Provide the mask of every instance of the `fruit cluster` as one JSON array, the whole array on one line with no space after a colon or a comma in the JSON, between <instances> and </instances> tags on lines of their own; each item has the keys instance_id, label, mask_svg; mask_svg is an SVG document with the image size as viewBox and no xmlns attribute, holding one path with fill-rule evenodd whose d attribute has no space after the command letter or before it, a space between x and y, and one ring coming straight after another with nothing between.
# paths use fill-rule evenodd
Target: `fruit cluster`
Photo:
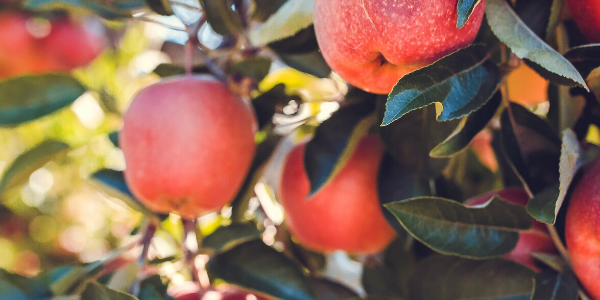
<instances>
[{"instance_id":1,"label":"fruit cluster","mask_svg":"<svg viewBox=\"0 0 600 300\"><path fill-rule=\"evenodd\" d=\"M37 17L28 13L16 11L2 11L0 15L0 39L2 43L0 47L0 78L28 74L38 74L50 72L66 72L90 63L104 48L105 42L103 37L67 16L61 16L49 18Z\"/></svg>"},{"instance_id":2,"label":"fruit cluster","mask_svg":"<svg viewBox=\"0 0 600 300\"><path fill-rule=\"evenodd\" d=\"M137 92L123 116L115 147L121 148L127 169L118 173L121 192L140 202L149 219L142 232L140 265L148 262L150 243L163 217L178 215L183 223L183 259L197 283L171 287L167 294L178 300L272 299L225 284L214 287L198 274L240 285L259 263L246 265L234 260L247 254L249 260L271 251L293 266L279 274L248 280L258 292L281 296L312 289L309 282L320 274L306 257L328 255L341 250L362 260L363 274L377 273L374 296L386 285L410 285L422 275L425 289L389 292L407 299L437 299L427 280L438 275L439 267L396 274L386 264L394 249L408 268L441 258L455 259L464 277L502 273L477 268L488 263L536 280L549 276L566 276L559 289L600 300L600 167L599 146L589 144L600 122L598 45L586 44L600 42L600 0L567 0L563 9L556 6L562 2L490 0L470 1L442 0L314 0L313 23L285 36L255 46L257 32L288 17L301 19L307 8L297 3L295 13L282 13L293 0L267 11L278 16L272 23L250 11L269 1L202 2L201 6L180 5L204 16L184 25L189 40L180 48L185 66L171 65L154 71L161 79ZM50 72L67 72L90 63L104 48L105 40L62 12L52 16L9 10L0 12L0 78ZM212 236L200 237L203 257L186 246L201 217L220 212L218 229L233 230L204 245ZM453 298L452 275L436 282L449 299L514 299L530 294L514 295L465 292ZM264 79L280 66L273 61L325 78L279 78L285 87ZM329 84L336 95L313 100L306 79L319 88ZM574 18L573 30L587 40L578 45L563 23ZM222 37L214 50L201 42L214 32ZM330 118L320 118L324 103L340 105ZM173 13L162 0L151 8L163 16ZM543 22L536 22L537 7L549 8ZM274 190L265 197L257 192L263 182ZM116 258L105 273L109 275L123 263ZM273 281L290 279L301 279L277 288ZM206 259L205 269L198 271L196 258ZM289 118L288 109L307 119ZM285 216L281 222L274 221L274 211ZM141 286L139 273L132 291ZM277 164L270 173L265 171L268 164Z\"/></svg>"}]
</instances>

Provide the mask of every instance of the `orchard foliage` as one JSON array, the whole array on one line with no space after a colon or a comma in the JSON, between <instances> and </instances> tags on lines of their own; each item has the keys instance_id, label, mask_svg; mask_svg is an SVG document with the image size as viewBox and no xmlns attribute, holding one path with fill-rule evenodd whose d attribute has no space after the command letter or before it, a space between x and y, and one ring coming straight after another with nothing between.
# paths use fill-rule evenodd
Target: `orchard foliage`
<instances>
[{"instance_id":1,"label":"orchard foliage","mask_svg":"<svg viewBox=\"0 0 600 300\"><path fill-rule=\"evenodd\" d=\"M565 239L565 220L573 189L581 182L581 174L600 152L600 45L589 43L575 14L561 0L456 0L455 26L462 29L479 6L485 5L485 15L475 41L401 77L388 95L372 94L347 84L327 63L320 51L313 24L314 0L5 0L0 1L0 17L11 14L25 15L19 52L0 39L0 71L5 62L30 64L17 74L0 74L0 300L84 299L149 300L174 299L175 290L186 281L196 281L203 295L231 284L265 297L290 300L375 299L449 300L458 299L593 299L595 284L572 268ZM235 195L225 207L196 219L183 220L176 214L157 213L142 203L127 185L119 135L123 116L134 94L151 83L189 74L210 74L254 109L257 125L255 154L241 186L222 193ZM373 165L379 209L396 233L395 239L375 254L319 253L309 249L286 228L285 218L295 211L284 211L278 201L283 167L290 149L305 142L303 159L309 198L321 192L354 161L350 159L360 141L366 135L379 139L384 149L379 162ZM52 45L68 43L69 54L39 43L57 34L55 20L65 18L101 36L102 51L68 67L39 64L60 55L76 55L78 44L72 38L57 39ZM527 263L512 261L517 247L538 230L553 243L555 250L542 252L519 248ZM489 191L518 187L530 201L519 202ZM17 42L18 29L0 26L0 38ZM326 232L341 225L327 220L308 232ZM465 201L483 194L493 195L479 205L463 205ZM342 197L330 201L338 212L348 211ZM354 224L371 217L365 214L345 221ZM328 218L315 211L302 211L316 219ZM183 147L179 145L164 145L164 149Z\"/></svg>"}]
</instances>

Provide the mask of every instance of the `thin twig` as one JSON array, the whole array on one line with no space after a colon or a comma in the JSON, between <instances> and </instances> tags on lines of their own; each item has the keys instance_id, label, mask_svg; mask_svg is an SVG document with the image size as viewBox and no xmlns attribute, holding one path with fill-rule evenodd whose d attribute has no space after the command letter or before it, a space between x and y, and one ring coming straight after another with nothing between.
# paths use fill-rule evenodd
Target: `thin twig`
<instances>
[{"instance_id":1,"label":"thin twig","mask_svg":"<svg viewBox=\"0 0 600 300\"><path fill-rule=\"evenodd\" d=\"M157 225L154 221L150 221L145 229L141 239L140 238L140 243L142 246L142 252L138 260L138 265L140 271L147 265L148 259L148 254L152 238L156 232ZM130 288L130 294L131 294L137 297L140 293L141 283L142 278L141 277L142 272L138 272L136 279Z\"/></svg>"},{"instance_id":2,"label":"thin twig","mask_svg":"<svg viewBox=\"0 0 600 300\"><path fill-rule=\"evenodd\" d=\"M559 235L556 229L553 225L547 224L546 225L546 226L554 244L557 249L559 253L562 257L564 261L568 264L569 268L573 269L572 268L572 267L570 259L568 252Z\"/></svg>"}]
</instances>

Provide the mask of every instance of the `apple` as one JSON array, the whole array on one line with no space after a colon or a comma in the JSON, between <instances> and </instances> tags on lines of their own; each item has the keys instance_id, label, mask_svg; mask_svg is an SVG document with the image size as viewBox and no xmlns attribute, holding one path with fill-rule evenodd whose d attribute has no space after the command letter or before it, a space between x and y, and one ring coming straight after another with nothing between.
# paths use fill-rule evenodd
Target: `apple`
<instances>
[{"instance_id":1,"label":"apple","mask_svg":"<svg viewBox=\"0 0 600 300\"><path fill-rule=\"evenodd\" d=\"M551 237L548 232L546 227L542 222L534 221L531 228L520 232L518 241L514 249L503 257L515 261L527 266L539 273L540 269L535 264L531 254L532 252L547 253L555 253L556 249ZM496 195L508 202L525 206L529 200L528 194L522 188L508 188L501 190L489 192L467 200L463 203L468 206L472 206L481 205Z\"/></svg>"},{"instance_id":2,"label":"apple","mask_svg":"<svg viewBox=\"0 0 600 300\"><path fill-rule=\"evenodd\" d=\"M580 180L577 184L574 189L568 205L565 224L565 232L566 244L571 261L573 269L582 284L590 295L595 299L600 299L600 184L600 157L587 166Z\"/></svg>"},{"instance_id":3,"label":"apple","mask_svg":"<svg viewBox=\"0 0 600 300\"><path fill-rule=\"evenodd\" d=\"M230 285L224 284L219 285L216 289L212 288L208 290L201 290L197 283L187 282L183 284L169 288L168 293L170 296L177 300L269 300L274 299L268 297L254 294Z\"/></svg>"},{"instance_id":4,"label":"apple","mask_svg":"<svg viewBox=\"0 0 600 300\"><path fill-rule=\"evenodd\" d=\"M62 17L49 20L49 33L35 35L31 15L23 12L13 11L0 12L0 40L4 41L0 45L0 78L28 74L38 74L50 72L70 71L75 68L83 66L92 61L104 48L104 38L83 27L83 26L67 17Z\"/></svg>"},{"instance_id":5,"label":"apple","mask_svg":"<svg viewBox=\"0 0 600 300\"><path fill-rule=\"evenodd\" d=\"M395 233L385 219L380 207L377 190L377 181L378 167L383 154L383 146L376 136L371 135L362 138L353 153L337 175L325 186L312 197L308 198L310 186L303 163L305 144L297 146L290 152L284 165L278 192L278 198L286 213L285 222L289 230L298 242L311 249L322 252L329 252L341 250L351 253L374 253L384 248L394 237Z\"/></svg>"},{"instance_id":6,"label":"apple","mask_svg":"<svg viewBox=\"0 0 600 300\"><path fill-rule=\"evenodd\" d=\"M577 25L589 42L594 43L600 43L600 2L596 0L567 0L567 4L570 10L572 16Z\"/></svg>"},{"instance_id":7,"label":"apple","mask_svg":"<svg viewBox=\"0 0 600 300\"><path fill-rule=\"evenodd\" d=\"M40 41L40 48L43 52L54 60L63 70L68 71L78 67L86 66L89 63L102 52L105 43L103 37L90 30L81 24L75 22L67 17L52 19L50 33Z\"/></svg>"},{"instance_id":8,"label":"apple","mask_svg":"<svg viewBox=\"0 0 600 300\"><path fill-rule=\"evenodd\" d=\"M38 68L39 56L36 50L36 40L29 32L26 25L29 18L25 13L7 11L0 13L0 39L3 43L0 43L0 77L4 77L16 75L23 73L28 73L32 70Z\"/></svg>"},{"instance_id":9,"label":"apple","mask_svg":"<svg viewBox=\"0 0 600 300\"><path fill-rule=\"evenodd\" d=\"M243 182L253 159L256 147L254 136L257 130L257 120L249 104L232 94L225 84L207 75L199 75L170 78L145 88L138 92L123 118L123 125L119 138L126 162L125 179L133 194L152 210L159 213L176 212L186 219L192 219L220 208L232 200Z\"/></svg>"},{"instance_id":10,"label":"apple","mask_svg":"<svg viewBox=\"0 0 600 300\"><path fill-rule=\"evenodd\" d=\"M323 56L331 68L352 85L372 93L388 94L399 79L408 73L423 67L471 43L476 36L484 15L485 0L478 4L464 27L457 29L457 0L394 0L315 0L314 25L318 43Z\"/></svg>"}]
</instances>

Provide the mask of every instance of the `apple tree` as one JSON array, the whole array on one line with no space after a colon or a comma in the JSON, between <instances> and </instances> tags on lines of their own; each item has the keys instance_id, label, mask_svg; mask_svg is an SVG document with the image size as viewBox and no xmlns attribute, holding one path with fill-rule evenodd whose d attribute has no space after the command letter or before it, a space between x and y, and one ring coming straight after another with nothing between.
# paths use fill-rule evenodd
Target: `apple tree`
<instances>
[{"instance_id":1,"label":"apple tree","mask_svg":"<svg viewBox=\"0 0 600 300\"><path fill-rule=\"evenodd\" d=\"M600 2L589 0L35 0L0 0L0 300L60 300L273 299L296 300L359 299L442 300L467 299L565 299L600 300L600 196L598 192L600 135Z\"/></svg>"}]
</instances>

